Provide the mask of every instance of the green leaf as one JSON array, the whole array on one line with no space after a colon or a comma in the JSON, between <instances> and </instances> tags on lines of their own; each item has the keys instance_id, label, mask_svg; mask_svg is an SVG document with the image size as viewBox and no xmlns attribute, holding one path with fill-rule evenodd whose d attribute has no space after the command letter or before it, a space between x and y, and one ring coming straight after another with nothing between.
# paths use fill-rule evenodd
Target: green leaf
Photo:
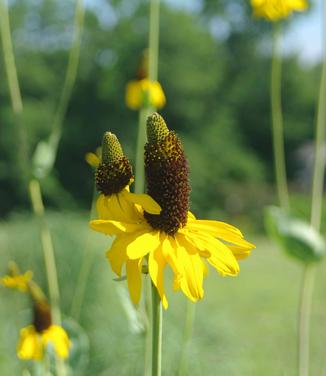
<instances>
[{"instance_id":1,"label":"green leaf","mask_svg":"<svg viewBox=\"0 0 326 376\"><path fill-rule=\"evenodd\" d=\"M296 218L290 215L282 209L278 207L269 207L265 209L265 223L266 229L269 235L280 247L288 255L306 263L320 261L326 252L326 244L324 238L307 222L301 219Z\"/></svg>"}]
</instances>

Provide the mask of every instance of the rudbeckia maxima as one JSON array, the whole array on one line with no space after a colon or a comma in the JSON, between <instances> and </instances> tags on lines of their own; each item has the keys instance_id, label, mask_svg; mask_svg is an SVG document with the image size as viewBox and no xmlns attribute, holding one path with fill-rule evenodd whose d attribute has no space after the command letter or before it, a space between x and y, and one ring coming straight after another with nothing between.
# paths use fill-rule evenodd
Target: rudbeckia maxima
<instances>
[{"instance_id":1,"label":"rudbeckia maxima","mask_svg":"<svg viewBox=\"0 0 326 376\"><path fill-rule=\"evenodd\" d=\"M163 209L159 214L152 214L138 204L124 208L117 202L112 205L105 205L99 201L98 206L99 219L90 222L90 226L95 230L108 235L116 236L111 248L107 253L112 269L118 276L122 276L122 269L125 264L129 290L133 303L138 304L141 295L142 273L143 264L147 264L149 274L160 295L164 308L168 307L164 286L164 269L168 264L174 272L174 288L182 291L190 300L195 301L204 297L203 280L207 272L207 264L211 265L223 276L236 276L240 270L237 260L247 257L254 246L245 240L240 230L226 223L210 220L199 220L188 210L190 189L188 181L188 168L181 143L174 132L169 131L163 119L156 113L149 118L147 126L148 142L145 147L145 164L148 192Z\"/></svg>"},{"instance_id":2,"label":"rudbeckia maxima","mask_svg":"<svg viewBox=\"0 0 326 376\"><path fill-rule=\"evenodd\" d=\"M254 8L254 16L265 18L271 21L277 21L286 18L291 15L293 11L303 11L307 9L308 5L306 0L251 0L252 7Z\"/></svg>"}]
</instances>

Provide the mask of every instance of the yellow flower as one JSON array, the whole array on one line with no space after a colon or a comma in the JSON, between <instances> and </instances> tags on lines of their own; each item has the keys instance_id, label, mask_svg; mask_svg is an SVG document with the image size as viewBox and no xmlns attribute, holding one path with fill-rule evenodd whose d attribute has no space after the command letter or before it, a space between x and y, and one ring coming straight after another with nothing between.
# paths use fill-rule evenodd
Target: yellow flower
<instances>
[{"instance_id":1,"label":"yellow flower","mask_svg":"<svg viewBox=\"0 0 326 376\"><path fill-rule=\"evenodd\" d=\"M262 17L267 19L271 21L276 21L281 19L286 18L294 11L303 11L307 9L308 5L306 0L251 0L252 7L254 8L254 15L258 17Z\"/></svg>"},{"instance_id":2,"label":"yellow flower","mask_svg":"<svg viewBox=\"0 0 326 376\"><path fill-rule=\"evenodd\" d=\"M162 210L159 214L150 214L142 202L143 209L138 203L132 207L124 208L119 201L98 201L99 219L90 222L91 228L108 235L117 235L107 255L113 270L120 277L125 263L128 285L132 301L137 305L141 294L141 278L143 261L146 260L150 276L160 295L164 308L169 307L165 293L163 272L167 264L171 267L174 273L174 289L180 289L191 301L196 301L204 296L203 279L207 272L206 261L210 264L223 276L227 275L234 276L238 274L239 268L237 260L247 257L254 246L243 238L242 234L237 228L222 222L206 220L197 220L193 214L188 211L190 187L188 181L188 167L180 141L174 133L169 131L163 119L157 113L149 118L147 126L148 142L145 147L145 167L149 194L159 203Z\"/></svg>"},{"instance_id":3,"label":"yellow flower","mask_svg":"<svg viewBox=\"0 0 326 376\"><path fill-rule=\"evenodd\" d=\"M15 288L22 292L27 292L28 290L28 284L32 278L33 274L31 271L28 271L23 274L11 275L7 275L1 278L1 281L3 285L9 288Z\"/></svg>"},{"instance_id":4,"label":"yellow flower","mask_svg":"<svg viewBox=\"0 0 326 376\"><path fill-rule=\"evenodd\" d=\"M125 98L127 107L134 110L138 110L143 107L147 106L151 106L157 109L161 108L166 104L166 99L162 88L159 82L155 81L151 81L146 78L143 79L130 81L127 85L126 90L126 94Z\"/></svg>"},{"instance_id":5,"label":"yellow flower","mask_svg":"<svg viewBox=\"0 0 326 376\"><path fill-rule=\"evenodd\" d=\"M46 329L39 333L34 326L35 325L30 325L20 330L20 338L19 342L17 346L17 354L20 359L29 360L39 360L43 358L45 350L49 346L53 346L54 350L58 357L65 359L69 356L69 349L71 345L67 334L63 328L59 326L55 325L51 325Z\"/></svg>"}]
</instances>

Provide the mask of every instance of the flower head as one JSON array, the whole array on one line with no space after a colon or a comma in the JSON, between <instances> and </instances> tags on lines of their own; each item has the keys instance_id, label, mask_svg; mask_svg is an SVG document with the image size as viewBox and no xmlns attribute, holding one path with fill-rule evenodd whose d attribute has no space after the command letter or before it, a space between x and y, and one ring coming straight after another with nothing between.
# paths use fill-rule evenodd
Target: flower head
<instances>
[{"instance_id":1,"label":"flower head","mask_svg":"<svg viewBox=\"0 0 326 376\"><path fill-rule=\"evenodd\" d=\"M42 359L48 346L53 346L55 353L62 358L67 358L69 355L69 349L71 345L67 334L64 329L60 326L52 324L51 311L50 307L44 294L40 287L32 280L32 271L21 274L15 263L10 263L9 267L10 271L10 275L3 277L2 282L6 287L15 288L29 293L33 301L33 324L21 329L20 334L20 338L17 347L17 354L20 359L31 360L38 360Z\"/></svg>"},{"instance_id":2,"label":"flower head","mask_svg":"<svg viewBox=\"0 0 326 376\"><path fill-rule=\"evenodd\" d=\"M60 326L52 324L50 307L46 300L34 301L34 319L33 324L21 329L20 334L20 338L17 347L17 354L20 359L29 360L38 360L42 359L48 346L52 346L57 356L63 358L67 358L69 355L69 349L71 345L66 331Z\"/></svg>"},{"instance_id":3,"label":"flower head","mask_svg":"<svg viewBox=\"0 0 326 376\"><path fill-rule=\"evenodd\" d=\"M293 11L303 11L307 9L308 5L306 0L251 0L252 7L254 8L254 16L265 18L270 21L277 21L286 18L291 15Z\"/></svg>"},{"instance_id":4,"label":"flower head","mask_svg":"<svg viewBox=\"0 0 326 376\"><path fill-rule=\"evenodd\" d=\"M222 275L238 275L239 267L237 260L248 256L254 246L245 240L237 228L222 222L206 220L197 220L189 210L189 198L190 188L188 180L188 166L181 143L176 134L168 129L162 117L156 113L149 117L147 124L148 142L145 147L145 169L149 195L158 202L162 209L160 213L149 213L146 208L135 205L133 210L113 216L91 221L90 225L95 230L110 235L117 235L107 255L113 270L120 277L125 263L128 285L131 297L134 303L138 304L141 293L141 276L143 263L147 262L149 274L160 295L164 307L168 308L168 304L164 288L164 269L168 264L174 272L174 288L182 291L191 301L196 301L204 296L203 279L207 272L206 261L210 264Z\"/></svg>"}]
</instances>

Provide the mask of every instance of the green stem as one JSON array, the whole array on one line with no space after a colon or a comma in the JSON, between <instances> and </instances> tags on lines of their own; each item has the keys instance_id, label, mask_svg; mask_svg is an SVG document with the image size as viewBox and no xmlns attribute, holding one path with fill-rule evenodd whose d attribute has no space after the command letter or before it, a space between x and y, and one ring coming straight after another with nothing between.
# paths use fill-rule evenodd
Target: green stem
<instances>
[{"instance_id":1,"label":"green stem","mask_svg":"<svg viewBox=\"0 0 326 376\"><path fill-rule=\"evenodd\" d=\"M160 297L155 286L152 283L152 376L161 376L161 364L162 342L162 306Z\"/></svg>"},{"instance_id":2,"label":"green stem","mask_svg":"<svg viewBox=\"0 0 326 376\"><path fill-rule=\"evenodd\" d=\"M81 39L84 21L85 10L84 5L84 0L76 0L75 16L74 21L74 29L72 47L69 53L68 63L63 86L57 109L55 113L52 128L52 132L50 136L49 143L54 151L54 156L56 154L62 131L63 122L72 93L76 80L79 63L81 44Z\"/></svg>"},{"instance_id":3,"label":"green stem","mask_svg":"<svg viewBox=\"0 0 326 376\"><path fill-rule=\"evenodd\" d=\"M13 49L12 39L11 38L9 13L7 0L0 0L0 18L1 36L3 48L4 57L6 74L7 76L10 95L13 109L13 111L17 114L21 113L23 109L23 105L21 95L17 74L15 59Z\"/></svg>"},{"instance_id":4,"label":"green stem","mask_svg":"<svg viewBox=\"0 0 326 376\"><path fill-rule=\"evenodd\" d=\"M150 8L149 31L149 81L156 81L158 76L158 67L159 45L159 36L160 14L160 0L150 0Z\"/></svg>"},{"instance_id":5,"label":"green stem","mask_svg":"<svg viewBox=\"0 0 326 376\"><path fill-rule=\"evenodd\" d=\"M26 131L23 125L22 112L23 114L23 105L19 83L11 35L9 11L7 0L0 0L0 26L2 46L3 50L4 62L8 85L12 108L14 113L16 116L16 124L18 128L18 141L20 145L17 151L18 165L20 168L20 176L21 176L24 188L27 186L30 170L28 160L28 141Z\"/></svg>"},{"instance_id":6,"label":"green stem","mask_svg":"<svg viewBox=\"0 0 326 376\"><path fill-rule=\"evenodd\" d=\"M189 352L190 343L194 324L195 316L196 306L192 301L187 300L186 310L186 314L184 330L181 348L181 353L178 374L178 376L185 376L189 373L187 371Z\"/></svg>"},{"instance_id":7,"label":"green stem","mask_svg":"<svg viewBox=\"0 0 326 376\"><path fill-rule=\"evenodd\" d=\"M90 252L91 240L91 235L89 232L87 239L85 243L85 247L83 255L83 258L78 278L76 290L72 301L71 310L71 315L74 319L78 321L79 319L85 293L88 278L94 255L94 252ZM91 208L90 213L90 220L95 217L96 207L96 199L97 195L96 188L94 185L93 191Z\"/></svg>"},{"instance_id":8,"label":"green stem","mask_svg":"<svg viewBox=\"0 0 326 376\"><path fill-rule=\"evenodd\" d=\"M309 350L310 346L309 342L310 334L310 328L311 306L314 283L315 270L315 266L307 264L304 269L302 285L301 292L301 298L299 310L299 337L298 356L299 376L308 376L309 372Z\"/></svg>"},{"instance_id":9,"label":"green stem","mask_svg":"<svg viewBox=\"0 0 326 376\"><path fill-rule=\"evenodd\" d=\"M311 212L311 225L318 231L320 231L321 220L322 216L322 207L325 169L325 160L323 147L325 143L326 123L326 112L325 108L326 94L326 50L324 46L324 55L321 78L318 102L316 127L315 150L315 159L313 177L312 193ZM299 335L298 360L299 376L308 376L309 372L310 332L310 316L314 283L315 272L316 266L307 264L304 268L303 280L301 294L301 301L299 311ZM326 40L326 5L324 2L324 41L323 45L325 46Z\"/></svg>"},{"instance_id":10,"label":"green stem","mask_svg":"<svg viewBox=\"0 0 326 376\"><path fill-rule=\"evenodd\" d=\"M41 239L45 263L48 281L49 290L51 305L51 311L53 320L56 325L61 325L61 316L59 306L60 297L56 266L55 260L53 243L51 235L48 224L45 217L44 207L42 197L41 189L38 180L34 179L30 181L29 187L30 197L33 209L35 214L39 220L41 233Z\"/></svg>"},{"instance_id":11,"label":"green stem","mask_svg":"<svg viewBox=\"0 0 326 376\"><path fill-rule=\"evenodd\" d=\"M281 56L280 52L281 32L280 24L276 23L274 26L273 35L273 51L271 77L271 99L272 121L273 144L276 181L279 201L282 208L286 210L289 210L289 197L286 174L285 151L284 145L283 124L281 93Z\"/></svg>"}]
</instances>

